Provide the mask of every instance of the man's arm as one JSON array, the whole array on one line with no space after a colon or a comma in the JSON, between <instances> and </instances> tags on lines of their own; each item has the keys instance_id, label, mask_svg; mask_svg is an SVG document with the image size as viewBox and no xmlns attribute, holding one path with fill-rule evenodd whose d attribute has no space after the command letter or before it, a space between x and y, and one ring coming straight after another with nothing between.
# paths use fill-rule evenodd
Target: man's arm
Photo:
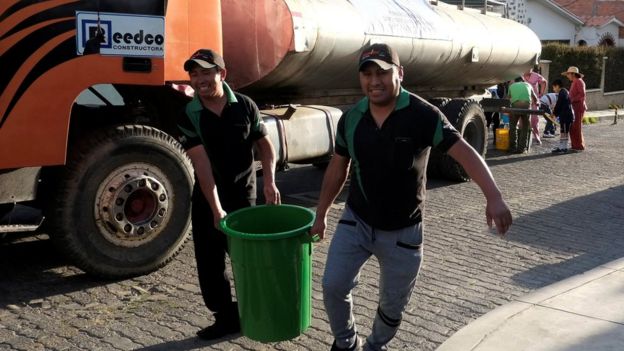
<instances>
[{"instance_id":1,"label":"man's arm","mask_svg":"<svg viewBox=\"0 0 624 351\"><path fill-rule=\"evenodd\" d=\"M334 154L331 159L324 176L318 205L317 205L315 221L310 231L310 235L318 234L321 240L324 238L326 229L326 218L330 207L342 189L349 173L350 162L350 158L335 154Z\"/></svg>"},{"instance_id":2,"label":"man's arm","mask_svg":"<svg viewBox=\"0 0 624 351\"><path fill-rule=\"evenodd\" d=\"M547 86L548 80L547 82L546 78L542 77L542 79L539 83L539 98L547 93Z\"/></svg>"},{"instance_id":3,"label":"man's arm","mask_svg":"<svg viewBox=\"0 0 624 351\"><path fill-rule=\"evenodd\" d=\"M215 181L213 175L211 162L203 146L204 145L198 145L187 150L187 154L191 160L201 189L213 213L213 225L219 230L219 221L228 214L223 209L220 202Z\"/></svg>"},{"instance_id":4,"label":"man's arm","mask_svg":"<svg viewBox=\"0 0 624 351\"><path fill-rule=\"evenodd\" d=\"M530 89L531 94L531 98L532 104L537 105L538 105L539 101L537 94L532 90L534 89Z\"/></svg>"},{"instance_id":5,"label":"man's arm","mask_svg":"<svg viewBox=\"0 0 624 351\"><path fill-rule=\"evenodd\" d=\"M274 148L268 137L265 136L255 141L255 142L263 170L263 193L267 204L281 204L280 194L275 183L275 171L276 165Z\"/></svg>"},{"instance_id":6,"label":"man's arm","mask_svg":"<svg viewBox=\"0 0 624 351\"><path fill-rule=\"evenodd\" d=\"M500 235L504 235L508 230L512 223L512 217L509 209L502 197L502 195L488 167L485 162L465 140L460 139L446 152L460 164L471 178L480 188L486 198L486 218L488 226L492 227L492 221L493 221Z\"/></svg>"}]
</instances>

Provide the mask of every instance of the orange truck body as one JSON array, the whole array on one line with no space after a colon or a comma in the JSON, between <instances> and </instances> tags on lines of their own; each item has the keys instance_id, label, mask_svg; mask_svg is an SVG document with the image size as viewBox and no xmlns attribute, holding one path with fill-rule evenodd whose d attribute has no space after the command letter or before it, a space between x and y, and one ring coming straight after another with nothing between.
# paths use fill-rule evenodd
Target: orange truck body
<instances>
[{"instance_id":1,"label":"orange truck body","mask_svg":"<svg viewBox=\"0 0 624 351\"><path fill-rule=\"evenodd\" d=\"M400 2L360 0L49 0L1 0L0 5L0 234L44 229L82 270L102 276L119 277L149 273L167 263L180 250L190 231L190 204L194 184L192 164L175 138L178 132L175 121L189 99L183 63L198 48L211 48L224 54L229 85L256 100L276 152L277 165L281 170L293 162L324 166L333 153L335 133L341 112L361 98L356 62L363 44L386 41L398 50L405 75L402 85L436 105L476 151L485 156L487 141L486 118L479 100L489 86L513 78L535 63L542 49L538 37L527 27L498 15L426 0ZM465 172L453 159L432 153L427 173L457 180L468 180ZM28 215L18 215L26 206Z\"/></svg>"},{"instance_id":2,"label":"orange truck body","mask_svg":"<svg viewBox=\"0 0 624 351\"><path fill-rule=\"evenodd\" d=\"M77 266L90 273L105 277L121 277L145 274L166 265L179 251L190 234L190 201L193 185L193 171L190 162L175 139L175 114L181 111L188 98L171 87L171 83L189 80L182 63L199 47L209 47L222 52L221 2L217 0L132 0L62 0L36 1L2 0L0 8L0 233L38 231L42 229Z\"/></svg>"},{"instance_id":3,"label":"orange truck body","mask_svg":"<svg viewBox=\"0 0 624 351\"><path fill-rule=\"evenodd\" d=\"M41 70L40 65L63 45L76 40L75 18L66 16L81 8L94 8L83 4L97 3L93 1L62 0L46 1L23 7L18 6L26 1L7 0L0 3L0 56L4 79L0 84L0 169L37 166L60 165L65 163L71 110L76 97L88 87L101 83L163 86L165 82L186 81L189 75L183 71L182 64L198 47L208 47L222 51L221 13L220 0L183 0L169 1L162 16L166 17L165 26L165 39L166 55L162 58L152 58L151 72L127 72L123 70L123 57L96 55L64 55L63 60ZM49 38L40 46L28 46L30 41L35 41L37 32L65 24L67 29ZM13 57L23 57L22 63L8 62ZM164 3L164 1L149 1L139 0L131 3ZM54 14L38 21L38 14ZM30 47L27 55L23 58L24 45ZM61 11L69 6L73 6L71 11ZM11 56L12 52L18 50L22 53Z\"/></svg>"}]
</instances>

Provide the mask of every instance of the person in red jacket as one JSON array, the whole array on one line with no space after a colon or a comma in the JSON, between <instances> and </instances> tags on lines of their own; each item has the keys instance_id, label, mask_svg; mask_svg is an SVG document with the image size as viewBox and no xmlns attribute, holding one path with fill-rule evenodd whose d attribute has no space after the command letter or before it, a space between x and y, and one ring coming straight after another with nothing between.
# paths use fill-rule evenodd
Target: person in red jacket
<instances>
[{"instance_id":1,"label":"person in red jacket","mask_svg":"<svg viewBox=\"0 0 624 351\"><path fill-rule=\"evenodd\" d=\"M571 150L574 151L581 151L585 150L585 145L582 133L582 123L584 114L587 109L585 100L586 94L586 86L583 80L584 75L580 73L578 67L570 66L566 72L562 72L562 75L566 76L571 82L571 87L569 93L570 98L575 117L570 130Z\"/></svg>"}]
</instances>

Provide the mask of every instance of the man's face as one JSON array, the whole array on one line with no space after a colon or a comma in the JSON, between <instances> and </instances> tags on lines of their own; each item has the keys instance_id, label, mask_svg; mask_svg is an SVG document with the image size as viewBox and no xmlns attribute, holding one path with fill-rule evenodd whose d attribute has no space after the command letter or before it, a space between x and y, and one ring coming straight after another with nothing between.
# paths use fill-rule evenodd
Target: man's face
<instances>
[{"instance_id":1,"label":"man's face","mask_svg":"<svg viewBox=\"0 0 624 351\"><path fill-rule=\"evenodd\" d=\"M561 87L557 85L553 85L552 87L554 92L556 93L560 93L559 92L561 89Z\"/></svg>"},{"instance_id":2,"label":"man's face","mask_svg":"<svg viewBox=\"0 0 624 351\"><path fill-rule=\"evenodd\" d=\"M196 64L189 72L190 82L191 87L196 91L200 98L207 99L217 98L223 96L223 89L222 82L225 78L226 71L217 67L209 68L204 68Z\"/></svg>"},{"instance_id":3,"label":"man's face","mask_svg":"<svg viewBox=\"0 0 624 351\"><path fill-rule=\"evenodd\" d=\"M402 67L393 66L392 69L384 70L372 61L363 66L359 73L359 77L362 90L365 96L369 98L370 103L375 105L384 106L395 103L395 99L399 95L403 73Z\"/></svg>"}]
</instances>

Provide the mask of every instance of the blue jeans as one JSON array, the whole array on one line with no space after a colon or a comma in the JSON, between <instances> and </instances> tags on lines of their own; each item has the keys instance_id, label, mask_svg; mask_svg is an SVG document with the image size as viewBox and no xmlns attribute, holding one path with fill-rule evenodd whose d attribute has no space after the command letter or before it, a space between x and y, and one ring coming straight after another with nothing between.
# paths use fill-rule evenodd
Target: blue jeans
<instances>
[{"instance_id":1,"label":"blue jeans","mask_svg":"<svg viewBox=\"0 0 624 351\"><path fill-rule=\"evenodd\" d=\"M351 291L358 284L361 268L372 254L378 259L380 270L378 307L371 333L368 337L365 347L366 350L386 350L388 344L398 330L405 308L408 303L414 287L422 259L423 223L397 230L387 231L373 228L361 220L350 208L346 207L330 245L322 284L325 308L329 318L330 326L338 347L345 348L350 347L356 341L357 329L353 312L353 300Z\"/></svg>"}]
</instances>

